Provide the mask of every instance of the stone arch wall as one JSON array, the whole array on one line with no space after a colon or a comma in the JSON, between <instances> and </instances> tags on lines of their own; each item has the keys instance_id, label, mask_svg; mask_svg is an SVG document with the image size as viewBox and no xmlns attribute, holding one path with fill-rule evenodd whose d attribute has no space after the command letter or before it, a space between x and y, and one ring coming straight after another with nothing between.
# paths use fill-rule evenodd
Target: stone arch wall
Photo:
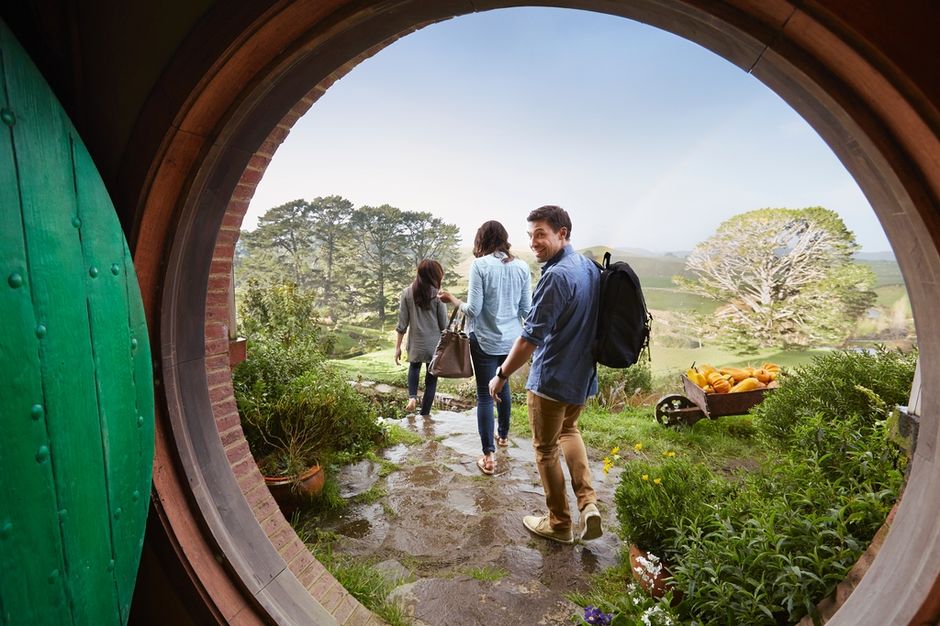
<instances>
[{"instance_id":1,"label":"stone arch wall","mask_svg":"<svg viewBox=\"0 0 940 626\"><path fill-rule=\"evenodd\" d=\"M243 194L256 183L271 154L259 150L272 137L282 142L296 105L301 106L311 84L325 87L339 67L345 72L370 53L422 24L512 2L372 2L298 0L282 3L237 25L218 23L223 44L186 95L154 154L147 178L140 190L139 233L135 256L152 327L161 339L163 420L158 425L155 482L160 520L201 595L222 621L291 623L303 615L326 619L321 610L337 600L329 590L315 606L297 595L312 583L303 576L318 569L312 562L296 573L297 539L284 535L283 517L271 510L232 414L228 366L221 335L222 278L231 270L231 251L248 197ZM932 623L940 611L940 537L934 523L940 502L936 488L939 398L929 392L940 368L940 322L927 315L940 304L940 202L940 155L936 88L902 72L863 30L844 20L855 7L837 2L809 5L745 0L722 6L693 1L572 0L564 6L601 11L637 19L696 41L756 75L797 109L836 151L871 200L896 251L909 287L922 345L924 423L911 482L883 552L835 621L839 623ZM878 19L878 9L866 4L868 19ZM211 14L204 28L215 29Z\"/></svg>"},{"instance_id":2,"label":"stone arch wall","mask_svg":"<svg viewBox=\"0 0 940 626\"><path fill-rule=\"evenodd\" d=\"M365 59L372 56L398 39L422 27L417 26L371 48L337 69L303 96L280 120L250 158L229 200L214 245L208 280L205 309L205 369L212 412L226 458L249 507L272 545L307 591L341 624L349 620L364 624L374 619L309 553L273 500L247 444L241 426L232 388L231 317L233 262L236 243L252 197L276 151L287 138L293 126L333 84Z\"/></svg>"}]
</instances>

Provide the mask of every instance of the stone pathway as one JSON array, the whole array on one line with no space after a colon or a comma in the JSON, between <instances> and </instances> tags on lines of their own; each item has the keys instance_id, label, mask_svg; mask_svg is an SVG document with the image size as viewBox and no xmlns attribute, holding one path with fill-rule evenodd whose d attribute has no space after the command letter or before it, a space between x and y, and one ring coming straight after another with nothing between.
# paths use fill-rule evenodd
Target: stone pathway
<instances>
[{"instance_id":1,"label":"stone pathway","mask_svg":"<svg viewBox=\"0 0 940 626\"><path fill-rule=\"evenodd\" d=\"M342 538L333 545L336 552L371 557L381 562L379 568L400 583L391 595L403 604L417 626L430 625L466 626L491 623L522 624L571 624L570 618L579 609L564 598L566 593L586 589L589 575L616 564L620 547L613 501L617 472L604 475L600 459L591 462L605 533L599 540L567 546L535 537L520 522L524 515L545 513L544 493L538 476L530 440L510 438L511 446L497 451L497 475L485 476L475 467L481 452L474 411L464 412L437 411L430 420L412 416L399 423L424 437L423 443L386 449L384 457L400 466L400 470L380 479L380 464L365 461L345 468L339 478L345 498L366 492L381 480L388 495L371 504L352 504L333 518L324 520L322 528L336 532ZM498 572L498 580L478 580L469 574L473 571ZM575 521L579 514L569 485L569 501Z\"/></svg>"}]
</instances>

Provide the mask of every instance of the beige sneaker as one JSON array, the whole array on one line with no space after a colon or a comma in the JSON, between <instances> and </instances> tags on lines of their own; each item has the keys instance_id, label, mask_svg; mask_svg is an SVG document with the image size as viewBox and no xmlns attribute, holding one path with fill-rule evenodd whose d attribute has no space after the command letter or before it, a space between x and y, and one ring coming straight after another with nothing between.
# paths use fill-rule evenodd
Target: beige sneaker
<instances>
[{"instance_id":1,"label":"beige sneaker","mask_svg":"<svg viewBox=\"0 0 940 626\"><path fill-rule=\"evenodd\" d=\"M565 544L573 544L573 537L571 529L561 530L552 529L547 516L524 516L523 521L526 528L533 533L542 537Z\"/></svg>"},{"instance_id":2,"label":"beige sneaker","mask_svg":"<svg viewBox=\"0 0 940 626\"><path fill-rule=\"evenodd\" d=\"M581 513L579 524L580 530L579 534L580 540L585 541L596 539L602 536L601 517L597 508L594 503L587 504Z\"/></svg>"}]
</instances>

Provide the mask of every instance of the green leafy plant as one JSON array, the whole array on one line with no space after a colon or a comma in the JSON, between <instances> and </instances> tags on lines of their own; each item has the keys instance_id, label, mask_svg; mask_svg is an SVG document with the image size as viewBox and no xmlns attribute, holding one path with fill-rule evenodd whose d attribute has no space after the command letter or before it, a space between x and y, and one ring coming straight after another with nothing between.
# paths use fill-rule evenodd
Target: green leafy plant
<instances>
[{"instance_id":1,"label":"green leafy plant","mask_svg":"<svg viewBox=\"0 0 940 626\"><path fill-rule=\"evenodd\" d=\"M815 356L810 363L787 370L780 380L780 386L753 410L756 425L763 435L772 441L787 447L803 445L803 432L797 432L798 424L819 414L838 420L851 416L859 422L871 424L885 418L879 410L879 405L907 404L917 358L917 352L905 353L880 347L871 351L835 351Z\"/></svg>"},{"instance_id":2,"label":"green leafy plant","mask_svg":"<svg viewBox=\"0 0 940 626\"><path fill-rule=\"evenodd\" d=\"M381 440L385 432L376 421L374 412L348 384L325 364L323 353L328 346L308 297L291 284L262 289L252 282L247 289L241 310L243 329L249 340L249 358L233 370L233 385L244 432L250 448L264 474L275 476L295 475L335 451L357 451L364 453L367 446Z\"/></svg>"},{"instance_id":3,"label":"green leafy plant","mask_svg":"<svg viewBox=\"0 0 940 626\"><path fill-rule=\"evenodd\" d=\"M845 492L844 487L828 482L822 472L800 460L785 459L767 471L746 475L721 498L708 505L709 514L680 519L671 540L670 552L676 557L671 570L676 587L686 592L677 610L685 619L707 622L762 624L793 623L805 615L815 615L816 604L843 579L886 516L897 492Z\"/></svg>"},{"instance_id":4,"label":"green leafy plant","mask_svg":"<svg viewBox=\"0 0 940 626\"><path fill-rule=\"evenodd\" d=\"M625 463L615 495L615 502L622 535L624 539L643 549L661 557L667 556L675 534L675 529L683 518L695 518L703 514L706 502L717 492L719 486L710 470L706 467L679 456L665 456L662 462L656 464L643 460L632 460Z\"/></svg>"},{"instance_id":5,"label":"green leafy plant","mask_svg":"<svg viewBox=\"0 0 940 626\"><path fill-rule=\"evenodd\" d=\"M779 388L753 412L763 440L777 452L762 470L736 476L706 504L707 514L682 516L675 524L665 549L670 558L674 585L685 593L676 609L682 618L696 622L764 624L794 623L806 615L817 617L816 603L832 592L860 556L894 504L903 480L904 457L888 441L884 419L892 403L907 400L916 356L881 349L870 353L834 352L817 358L810 364L786 373Z\"/></svg>"}]
</instances>

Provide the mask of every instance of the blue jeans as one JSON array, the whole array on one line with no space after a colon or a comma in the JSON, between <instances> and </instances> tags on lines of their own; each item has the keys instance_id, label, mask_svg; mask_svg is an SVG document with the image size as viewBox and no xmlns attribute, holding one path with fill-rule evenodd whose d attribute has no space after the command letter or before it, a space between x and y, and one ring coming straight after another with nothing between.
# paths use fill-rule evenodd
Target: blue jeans
<instances>
[{"instance_id":1,"label":"blue jeans","mask_svg":"<svg viewBox=\"0 0 940 626\"><path fill-rule=\"evenodd\" d=\"M422 398L420 415L430 415L430 411L435 397L438 377L433 375L428 371L426 371L424 393ZM410 362L408 374L408 389L409 397L413 398L417 398L417 391L422 365L429 366L420 362Z\"/></svg>"},{"instance_id":2,"label":"blue jeans","mask_svg":"<svg viewBox=\"0 0 940 626\"><path fill-rule=\"evenodd\" d=\"M477 415L478 429L484 454L495 452L494 433L494 402L490 395L488 386L489 382L496 373L497 369L505 359L507 355L490 355L482 351L474 333L470 333L470 340L471 356L474 368L477 391ZM510 387L507 381L500 393L500 401L497 405L498 427L498 433L501 438L508 437L510 421L511 403L511 396Z\"/></svg>"}]
</instances>

